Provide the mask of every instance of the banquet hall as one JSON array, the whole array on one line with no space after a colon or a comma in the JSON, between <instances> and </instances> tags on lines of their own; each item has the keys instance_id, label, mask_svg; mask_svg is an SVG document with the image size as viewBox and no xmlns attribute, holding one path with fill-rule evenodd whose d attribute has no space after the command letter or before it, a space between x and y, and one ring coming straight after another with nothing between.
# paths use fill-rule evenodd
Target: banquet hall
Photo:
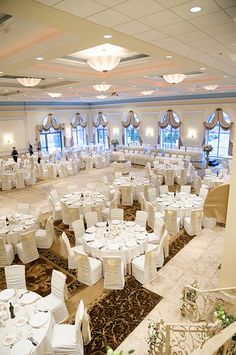
<instances>
[{"instance_id":1,"label":"banquet hall","mask_svg":"<svg viewBox=\"0 0 236 355\"><path fill-rule=\"evenodd\" d=\"M42 355L47 354L163 354L236 354L236 314L235 201L236 187L235 136L234 131L236 108L236 0L0 0L0 308L0 354Z\"/></svg>"}]
</instances>

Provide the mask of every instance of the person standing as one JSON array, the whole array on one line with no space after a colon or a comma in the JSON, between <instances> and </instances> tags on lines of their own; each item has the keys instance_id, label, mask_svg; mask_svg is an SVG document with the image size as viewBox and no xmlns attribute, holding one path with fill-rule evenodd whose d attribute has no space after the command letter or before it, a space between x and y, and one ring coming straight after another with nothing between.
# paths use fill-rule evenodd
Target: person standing
<instances>
[{"instance_id":1,"label":"person standing","mask_svg":"<svg viewBox=\"0 0 236 355\"><path fill-rule=\"evenodd\" d=\"M33 151L33 147L29 142L28 151L31 157L34 153Z\"/></svg>"},{"instance_id":2,"label":"person standing","mask_svg":"<svg viewBox=\"0 0 236 355\"><path fill-rule=\"evenodd\" d=\"M38 156L38 164L40 164L42 156L42 153L40 148L37 148Z\"/></svg>"},{"instance_id":3,"label":"person standing","mask_svg":"<svg viewBox=\"0 0 236 355\"><path fill-rule=\"evenodd\" d=\"M13 158L13 159L17 164L18 154L18 153L15 147L13 147L11 154L11 155Z\"/></svg>"}]
</instances>

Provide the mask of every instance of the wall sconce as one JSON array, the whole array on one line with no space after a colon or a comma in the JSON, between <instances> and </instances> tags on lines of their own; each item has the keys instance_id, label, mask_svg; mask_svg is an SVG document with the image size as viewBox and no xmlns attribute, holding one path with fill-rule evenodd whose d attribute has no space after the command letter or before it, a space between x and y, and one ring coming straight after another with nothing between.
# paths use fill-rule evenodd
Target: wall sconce
<instances>
[{"instance_id":1,"label":"wall sconce","mask_svg":"<svg viewBox=\"0 0 236 355\"><path fill-rule=\"evenodd\" d=\"M13 140L14 142L12 134L5 134L3 137L4 144L13 144Z\"/></svg>"},{"instance_id":2,"label":"wall sconce","mask_svg":"<svg viewBox=\"0 0 236 355\"><path fill-rule=\"evenodd\" d=\"M69 138L70 140L71 136L71 127L66 127L65 131L66 135L66 138Z\"/></svg>"},{"instance_id":3,"label":"wall sconce","mask_svg":"<svg viewBox=\"0 0 236 355\"><path fill-rule=\"evenodd\" d=\"M154 135L154 132L152 128L147 128L146 131L146 136L151 137L155 136Z\"/></svg>"},{"instance_id":4,"label":"wall sconce","mask_svg":"<svg viewBox=\"0 0 236 355\"><path fill-rule=\"evenodd\" d=\"M114 136L118 136L120 131L119 128L115 127L113 129L113 134Z\"/></svg>"},{"instance_id":5,"label":"wall sconce","mask_svg":"<svg viewBox=\"0 0 236 355\"><path fill-rule=\"evenodd\" d=\"M195 139L196 137L196 130L192 129L190 129L188 133L188 138Z\"/></svg>"}]
</instances>

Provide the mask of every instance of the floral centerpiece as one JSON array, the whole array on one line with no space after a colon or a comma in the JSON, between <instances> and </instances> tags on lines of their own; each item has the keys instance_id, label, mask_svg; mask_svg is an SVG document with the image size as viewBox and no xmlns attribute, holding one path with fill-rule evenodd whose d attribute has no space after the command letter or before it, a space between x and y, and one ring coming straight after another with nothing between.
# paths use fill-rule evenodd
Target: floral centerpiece
<instances>
[{"instance_id":1,"label":"floral centerpiece","mask_svg":"<svg viewBox=\"0 0 236 355\"><path fill-rule=\"evenodd\" d=\"M210 144L204 144L202 147L203 151L207 153L207 151L209 155L209 152L213 151L213 146Z\"/></svg>"},{"instance_id":2,"label":"floral centerpiece","mask_svg":"<svg viewBox=\"0 0 236 355\"><path fill-rule=\"evenodd\" d=\"M116 146L119 145L119 141L117 139L113 138L112 140L111 138L111 143L113 146L113 150L116 151Z\"/></svg>"}]
</instances>

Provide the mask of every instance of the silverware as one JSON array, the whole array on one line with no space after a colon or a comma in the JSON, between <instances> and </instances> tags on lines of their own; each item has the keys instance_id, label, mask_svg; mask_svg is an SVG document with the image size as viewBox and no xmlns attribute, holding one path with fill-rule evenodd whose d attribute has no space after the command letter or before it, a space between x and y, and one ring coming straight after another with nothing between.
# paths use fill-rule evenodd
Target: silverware
<instances>
[{"instance_id":1,"label":"silverware","mask_svg":"<svg viewBox=\"0 0 236 355\"><path fill-rule=\"evenodd\" d=\"M38 345L38 342L31 336L27 338L29 339L27 340L30 340L33 345L36 346Z\"/></svg>"},{"instance_id":2,"label":"silverware","mask_svg":"<svg viewBox=\"0 0 236 355\"><path fill-rule=\"evenodd\" d=\"M22 335L19 335L15 340L10 346L10 350L22 337Z\"/></svg>"}]
</instances>

